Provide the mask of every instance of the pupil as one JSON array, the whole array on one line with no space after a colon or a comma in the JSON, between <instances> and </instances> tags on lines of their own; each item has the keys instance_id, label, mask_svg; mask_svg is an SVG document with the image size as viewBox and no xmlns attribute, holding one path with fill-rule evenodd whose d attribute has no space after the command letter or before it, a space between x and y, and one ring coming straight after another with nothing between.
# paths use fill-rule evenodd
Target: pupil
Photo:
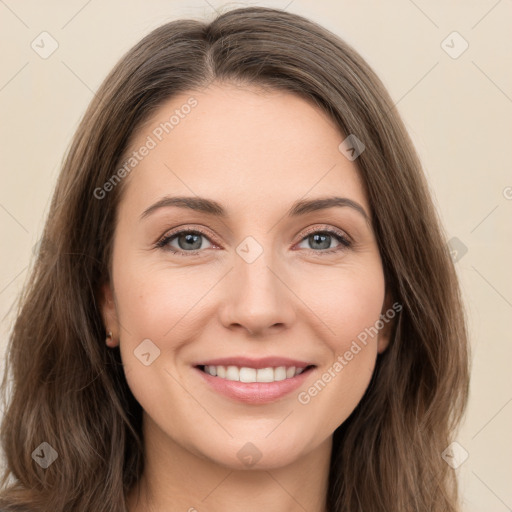
<instances>
[{"instance_id":1,"label":"pupil","mask_svg":"<svg viewBox=\"0 0 512 512\"><path fill-rule=\"evenodd\" d=\"M316 248L324 249L328 249L330 245L330 235L322 234L314 234L313 236L312 234L313 242L313 247L315 243L320 243L321 246ZM323 239L323 243L321 240L319 239Z\"/></svg>"},{"instance_id":2,"label":"pupil","mask_svg":"<svg viewBox=\"0 0 512 512\"><path fill-rule=\"evenodd\" d=\"M183 247L181 243L179 241L180 248L185 249L199 249L201 246L200 235L196 234L186 234L179 238L185 238L186 242L186 244L191 244L195 246L188 245L184 247Z\"/></svg>"}]
</instances>

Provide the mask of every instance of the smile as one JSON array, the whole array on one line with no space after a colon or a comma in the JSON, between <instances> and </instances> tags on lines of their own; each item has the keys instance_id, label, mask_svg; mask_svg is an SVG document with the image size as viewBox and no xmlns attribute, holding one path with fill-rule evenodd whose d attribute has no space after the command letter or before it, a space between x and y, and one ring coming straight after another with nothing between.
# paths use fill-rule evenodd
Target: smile
<instances>
[{"instance_id":1,"label":"smile","mask_svg":"<svg viewBox=\"0 0 512 512\"><path fill-rule=\"evenodd\" d=\"M306 382L317 368L315 364L302 360L296 360L284 357L267 357L256 359L243 356L198 361L193 366L196 374L211 390L232 400L253 405L271 403L290 395Z\"/></svg>"},{"instance_id":2,"label":"smile","mask_svg":"<svg viewBox=\"0 0 512 512\"><path fill-rule=\"evenodd\" d=\"M307 367L300 368L293 366L288 367L284 366L260 368L245 367L217 365L204 365L198 367L204 372L212 376L231 381L237 381L247 383L270 383L290 379L302 373Z\"/></svg>"}]
</instances>

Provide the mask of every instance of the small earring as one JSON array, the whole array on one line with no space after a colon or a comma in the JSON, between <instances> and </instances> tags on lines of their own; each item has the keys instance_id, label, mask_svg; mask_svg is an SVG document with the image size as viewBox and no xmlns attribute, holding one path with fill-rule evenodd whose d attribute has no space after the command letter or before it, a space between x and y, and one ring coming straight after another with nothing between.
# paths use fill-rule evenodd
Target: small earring
<instances>
[{"instance_id":1,"label":"small earring","mask_svg":"<svg viewBox=\"0 0 512 512\"><path fill-rule=\"evenodd\" d=\"M105 339L107 346L111 340L112 341L113 336L112 331L108 331L107 333L106 340Z\"/></svg>"}]
</instances>

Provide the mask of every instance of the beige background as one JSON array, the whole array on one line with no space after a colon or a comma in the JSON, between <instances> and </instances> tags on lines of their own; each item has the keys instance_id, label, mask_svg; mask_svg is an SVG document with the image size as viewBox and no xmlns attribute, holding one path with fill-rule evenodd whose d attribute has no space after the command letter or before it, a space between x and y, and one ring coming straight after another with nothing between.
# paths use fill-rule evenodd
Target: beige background
<instances>
[{"instance_id":1,"label":"beige background","mask_svg":"<svg viewBox=\"0 0 512 512\"><path fill-rule=\"evenodd\" d=\"M420 153L449 238L457 237L468 250L457 262L468 312L473 352L472 392L466 420L457 440L470 456L456 471L462 484L465 511L504 511L512 509L512 448L511 443L512 407L510 321L512 314L512 274L509 269L512 258L512 149L512 40L508 32L512 18L511 0L451 1L402 0L350 2L291 0L223 4L214 0L129 2L118 0L26 1L0 0L0 39L3 63L0 69L1 152L0 181L0 233L2 244L0 267L0 348L2 355L13 319L12 305L28 274L33 247L39 238L61 160L79 120L98 86L119 57L144 35L166 21L180 17L211 18L221 6L261 5L284 8L319 22L348 41L368 60L390 91ZM44 60L30 46L46 30L60 45L53 54ZM463 48L464 41L450 34L456 30L470 46L457 59L449 56Z\"/></svg>"}]
</instances>

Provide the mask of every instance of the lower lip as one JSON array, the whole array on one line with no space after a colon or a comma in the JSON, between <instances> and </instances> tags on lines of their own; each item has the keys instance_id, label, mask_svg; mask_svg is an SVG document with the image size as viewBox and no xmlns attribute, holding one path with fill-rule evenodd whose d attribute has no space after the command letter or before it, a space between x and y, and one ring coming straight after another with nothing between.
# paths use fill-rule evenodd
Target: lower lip
<instances>
[{"instance_id":1,"label":"lower lip","mask_svg":"<svg viewBox=\"0 0 512 512\"><path fill-rule=\"evenodd\" d=\"M238 381L232 381L211 375L194 366L194 370L198 372L205 381L216 391L230 398L247 403L254 404L262 404L275 401L296 390L308 378L314 367L311 367L296 376L279 381L268 383L246 383Z\"/></svg>"}]
</instances>

